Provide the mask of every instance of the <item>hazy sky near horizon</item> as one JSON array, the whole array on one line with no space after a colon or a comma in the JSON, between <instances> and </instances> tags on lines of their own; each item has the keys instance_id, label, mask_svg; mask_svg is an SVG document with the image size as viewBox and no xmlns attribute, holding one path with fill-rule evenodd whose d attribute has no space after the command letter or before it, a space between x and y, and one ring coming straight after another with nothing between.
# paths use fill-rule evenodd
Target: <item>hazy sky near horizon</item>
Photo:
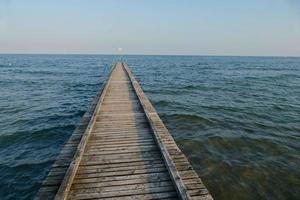
<instances>
[{"instance_id":1,"label":"hazy sky near horizon","mask_svg":"<svg viewBox=\"0 0 300 200\"><path fill-rule=\"evenodd\" d=\"M112 54L117 53L117 48L122 47L125 54L156 54L205 55L217 55L300 56L300 0L244 0L240 1L234 0L25 0L0 0L0 53L79 53Z\"/></svg>"}]
</instances>

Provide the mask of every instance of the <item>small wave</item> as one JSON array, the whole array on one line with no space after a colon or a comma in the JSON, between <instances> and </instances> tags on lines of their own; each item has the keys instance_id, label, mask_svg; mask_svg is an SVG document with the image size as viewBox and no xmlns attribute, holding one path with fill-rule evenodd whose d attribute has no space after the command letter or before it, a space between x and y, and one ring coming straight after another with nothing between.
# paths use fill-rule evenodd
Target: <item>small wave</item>
<instances>
[{"instance_id":1,"label":"small wave","mask_svg":"<svg viewBox=\"0 0 300 200\"><path fill-rule=\"evenodd\" d=\"M55 121L67 119L69 120L72 119L83 116L84 112L85 111L79 110L77 112L70 114L54 114L50 116L49 115L46 119L50 121Z\"/></svg>"},{"instance_id":2,"label":"small wave","mask_svg":"<svg viewBox=\"0 0 300 200\"><path fill-rule=\"evenodd\" d=\"M167 118L171 119L173 121L188 121L190 123L196 124L200 124L213 125L214 123L214 121L208 118L202 116L189 114L170 114L172 115L165 114L164 117Z\"/></svg>"},{"instance_id":3,"label":"small wave","mask_svg":"<svg viewBox=\"0 0 300 200\"><path fill-rule=\"evenodd\" d=\"M155 102L154 101L154 105L157 106L167 106L171 104L171 102L163 100Z\"/></svg>"},{"instance_id":4,"label":"small wave","mask_svg":"<svg viewBox=\"0 0 300 200\"><path fill-rule=\"evenodd\" d=\"M190 85L182 87L182 89L191 90L197 90L198 88L198 86L193 85Z\"/></svg>"},{"instance_id":5,"label":"small wave","mask_svg":"<svg viewBox=\"0 0 300 200\"><path fill-rule=\"evenodd\" d=\"M47 166L51 164L55 161L55 158L49 159L50 158L46 158L42 160L38 159L40 160L33 159L29 160L23 160L22 162L18 162L11 168L15 168L15 169L19 168L24 170L24 169L28 168L32 168L36 166L43 166L41 165Z\"/></svg>"},{"instance_id":6,"label":"small wave","mask_svg":"<svg viewBox=\"0 0 300 200\"><path fill-rule=\"evenodd\" d=\"M75 125L66 125L64 126L55 126L38 130L32 131L21 131L10 134L0 136L0 148L5 148L11 145L16 145L22 143L26 143L29 141L38 140L40 143L42 139L43 140L46 141L54 137L54 135L66 138L68 134L65 133L70 133L75 129ZM56 138L57 140L60 138Z\"/></svg>"}]
</instances>

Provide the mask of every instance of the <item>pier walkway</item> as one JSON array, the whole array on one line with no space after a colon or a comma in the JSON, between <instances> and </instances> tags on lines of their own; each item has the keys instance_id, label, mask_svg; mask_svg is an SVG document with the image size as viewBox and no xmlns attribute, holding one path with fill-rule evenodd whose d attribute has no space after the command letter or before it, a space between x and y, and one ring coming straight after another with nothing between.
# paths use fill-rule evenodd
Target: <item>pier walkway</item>
<instances>
[{"instance_id":1,"label":"pier walkway","mask_svg":"<svg viewBox=\"0 0 300 200\"><path fill-rule=\"evenodd\" d=\"M196 199L211 200L211 196L196 173L192 168L189 162L177 146L175 142L129 69L126 63L117 63L113 69L93 108L93 112L86 116L84 132L76 131L71 138L61 153L37 195L36 199L129 199Z\"/></svg>"}]
</instances>

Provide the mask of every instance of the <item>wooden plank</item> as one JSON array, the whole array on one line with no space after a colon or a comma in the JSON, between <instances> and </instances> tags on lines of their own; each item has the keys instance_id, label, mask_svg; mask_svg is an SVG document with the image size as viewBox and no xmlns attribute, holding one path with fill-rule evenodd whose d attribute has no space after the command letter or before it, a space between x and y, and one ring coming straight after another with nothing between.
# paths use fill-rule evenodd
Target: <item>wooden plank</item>
<instances>
[{"instance_id":1,"label":"wooden plank","mask_svg":"<svg viewBox=\"0 0 300 200\"><path fill-rule=\"evenodd\" d=\"M107 192L98 192L97 190L91 191L87 193L78 193L74 192L70 193L70 198L75 200L78 199L87 199L100 198L119 197L128 196L139 195L143 195L147 194L150 196L149 197L154 193L164 193L173 192L174 190L173 186L162 186L164 187L160 187L141 189L126 190Z\"/></svg>"},{"instance_id":2,"label":"wooden plank","mask_svg":"<svg viewBox=\"0 0 300 200\"><path fill-rule=\"evenodd\" d=\"M97 161L103 160L105 163L106 159L107 161L116 160L126 159L139 158L146 158L150 157L153 158L155 157L160 158L161 156L160 152L158 151L154 151L152 152L147 152L143 153L137 152L139 153L123 154L109 155L105 155L89 154L88 152L84 155L82 157L82 162ZM183 171L182 175L184 173Z\"/></svg>"},{"instance_id":3,"label":"wooden plank","mask_svg":"<svg viewBox=\"0 0 300 200\"><path fill-rule=\"evenodd\" d=\"M127 167L134 166L142 166L159 164L163 164L162 158L157 160L144 160L121 163L108 164L98 165L85 165L87 166L81 165L79 166L79 170L94 169L100 169L117 168Z\"/></svg>"},{"instance_id":4,"label":"wooden plank","mask_svg":"<svg viewBox=\"0 0 300 200\"><path fill-rule=\"evenodd\" d=\"M83 160L85 161L80 164L83 165L99 165L110 164L123 163L127 163L141 161L152 161L159 160L162 158L159 156L156 155L152 156L144 157L142 156L134 158L124 158L122 159L121 157L113 160L108 158L107 159L99 158L101 159L94 158L89 160L87 159Z\"/></svg>"},{"instance_id":5,"label":"wooden plank","mask_svg":"<svg viewBox=\"0 0 300 200\"><path fill-rule=\"evenodd\" d=\"M144 169L126 170L120 169L122 170L110 172L95 172L95 171L88 173L84 173L85 171L81 173L77 173L76 178L79 179L84 179L101 177L105 177L120 176L131 175L148 174L153 173L166 172L167 170L164 165L163 167L159 167Z\"/></svg>"},{"instance_id":6,"label":"wooden plank","mask_svg":"<svg viewBox=\"0 0 300 200\"><path fill-rule=\"evenodd\" d=\"M126 190L145 189L143 190L147 189L161 187L169 186L173 186L173 185L172 181L168 180L170 181L153 182L149 183L148 182L144 183L138 183L123 185L119 185L102 187L98 187L94 185L89 185L88 189L86 186L85 188L81 187L77 187L72 190L77 192L75 193L88 193L97 191L98 192L103 192L122 191Z\"/></svg>"},{"instance_id":7,"label":"wooden plank","mask_svg":"<svg viewBox=\"0 0 300 200\"><path fill-rule=\"evenodd\" d=\"M97 188L101 188L126 186L131 185L148 184L150 185L154 183L168 182L172 182L169 176L163 176L159 178L161 179L154 178L150 178L130 179L125 181L123 180L117 181L99 182L80 183L74 183L72 187L72 190L80 189Z\"/></svg>"},{"instance_id":8,"label":"wooden plank","mask_svg":"<svg viewBox=\"0 0 300 200\"><path fill-rule=\"evenodd\" d=\"M159 200L164 199L162 200L171 199L176 199L177 195L176 192L166 192L162 193L156 193L140 195L136 195L124 196L119 197L105 198L107 200L134 200L138 199L145 200L151 200L155 199Z\"/></svg>"},{"instance_id":9,"label":"wooden plank","mask_svg":"<svg viewBox=\"0 0 300 200\"><path fill-rule=\"evenodd\" d=\"M105 140L95 140L89 141L88 145L101 145L103 148L103 146L120 145L139 144L138 145L146 143L152 143L154 142L153 138L148 139L146 138L138 138L136 139L129 139L120 141L112 140L109 141Z\"/></svg>"},{"instance_id":10,"label":"wooden plank","mask_svg":"<svg viewBox=\"0 0 300 200\"><path fill-rule=\"evenodd\" d=\"M156 168L162 168L166 166L162 163L160 163L158 164L145 165L129 166L116 167L102 168L92 168L78 169L77 174L92 173L96 173L113 172L126 171L130 170L137 171L135 170L140 170Z\"/></svg>"},{"instance_id":11,"label":"wooden plank","mask_svg":"<svg viewBox=\"0 0 300 200\"><path fill-rule=\"evenodd\" d=\"M150 152L160 153L159 152L157 149L157 147L153 147L151 148L137 148L133 150L129 150L113 151L101 151L93 150L89 150L88 153L83 154L86 155L113 155L117 154L115 155L125 154L129 154L140 153L138 154L143 155L143 153Z\"/></svg>"},{"instance_id":12,"label":"wooden plank","mask_svg":"<svg viewBox=\"0 0 300 200\"><path fill-rule=\"evenodd\" d=\"M120 135L116 134L112 135L113 134L105 135L99 135L95 134L89 139L93 140L97 140L110 141L115 141L115 140L119 141L125 139L123 140L136 139L140 138L147 139L152 138L151 134L149 133L147 134L142 134L144 135L138 134L129 134L123 135L125 134L118 134Z\"/></svg>"},{"instance_id":13,"label":"wooden plank","mask_svg":"<svg viewBox=\"0 0 300 200\"><path fill-rule=\"evenodd\" d=\"M154 144L149 144L151 145L135 146L128 146L114 147L110 147L112 146L105 148L97 146L89 146L86 148L92 151L104 152L107 151L117 151L136 150L140 149L139 150L147 149L148 148L157 149L157 146Z\"/></svg>"}]
</instances>

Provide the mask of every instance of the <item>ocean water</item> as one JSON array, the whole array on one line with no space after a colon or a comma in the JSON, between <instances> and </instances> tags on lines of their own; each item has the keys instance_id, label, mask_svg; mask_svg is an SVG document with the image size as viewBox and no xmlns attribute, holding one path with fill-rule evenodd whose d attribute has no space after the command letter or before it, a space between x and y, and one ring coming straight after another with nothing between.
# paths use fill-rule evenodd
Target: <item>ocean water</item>
<instances>
[{"instance_id":1,"label":"ocean water","mask_svg":"<svg viewBox=\"0 0 300 200\"><path fill-rule=\"evenodd\" d=\"M87 55L0 55L0 199L32 199L37 192L42 181L45 177L63 145L68 139L109 72L114 62L121 59L127 62L178 144L190 161L216 200L265 199L300 199L300 58L260 57L216 57L194 56L121 56Z\"/></svg>"}]
</instances>

